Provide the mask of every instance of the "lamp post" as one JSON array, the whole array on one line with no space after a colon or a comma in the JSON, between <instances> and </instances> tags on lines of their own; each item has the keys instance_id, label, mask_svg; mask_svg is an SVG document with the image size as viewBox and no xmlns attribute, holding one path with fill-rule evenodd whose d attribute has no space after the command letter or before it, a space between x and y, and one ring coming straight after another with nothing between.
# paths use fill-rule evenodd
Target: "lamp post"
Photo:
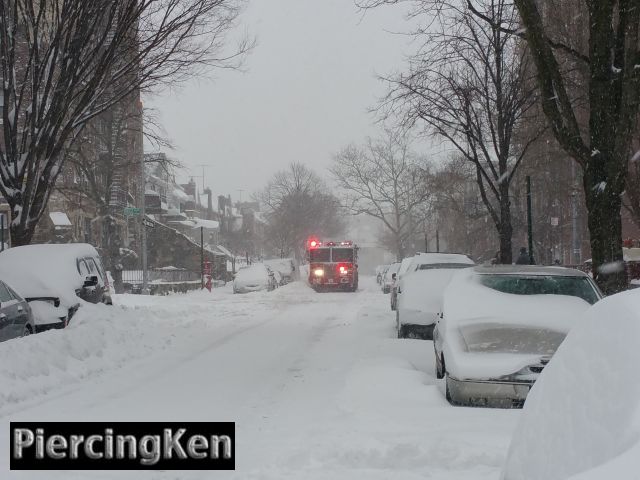
<instances>
[{"instance_id":1,"label":"lamp post","mask_svg":"<svg viewBox=\"0 0 640 480\"><path fill-rule=\"evenodd\" d=\"M141 187L141 199L140 216L141 242L142 276L143 274L141 293L143 295L149 295L150 293L148 282L147 257L147 243L145 219L146 217L146 210L145 206L146 200L145 196L146 190L146 179L145 172L144 155L140 155Z\"/></svg>"}]
</instances>

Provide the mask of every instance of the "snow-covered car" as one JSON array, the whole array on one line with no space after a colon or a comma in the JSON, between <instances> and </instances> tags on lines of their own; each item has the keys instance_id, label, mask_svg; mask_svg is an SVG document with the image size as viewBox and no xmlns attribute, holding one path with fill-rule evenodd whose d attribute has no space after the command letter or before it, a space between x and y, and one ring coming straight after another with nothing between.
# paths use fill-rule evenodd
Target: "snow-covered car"
<instances>
[{"instance_id":1,"label":"snow-covered car","mask_svg":"<svg viewBox=\"0 0 640 480\"><path fill-rule=\"evenodd\" d=\"M392 311L396 311L397 301L397 289L402 276L408 272L413 262L413 256L404 258L400 264L397 274L395 279L391 285L390 290L390 306Z\"/></svg>"},{"instance_id":2,"label":"snow-covered car","mask_svg":"<svg viewBox=\"0 0 640 480\"><path fill-rule=\"evenodd\" d=\"M236 274L233 283L233 293L247 293L264 290L271 291L277 287L277 280L276 280L273 272L268 267L261 263L256 263L241 269Z\"/></svg>"},{"instance_id":3,"label":"snow-covered car","mask_svg":"<svg viewBox=\"0 0 640 480\"><path fill-rule=\"evenodd\" d=\"M637 479L640 467L640 383L638 376L640 357L640 290L635 289L607 297L589 309L571 331L532 389L513 435L502 474L504 480L545 480L568 479L574 480Z\"/></svg>"},{"instance_id":4,"label":"snow-covered car","mask_svg":"<svg viewBox=\"0 0 640 480\"><path fill-rule=\"evenodd\" d=\"M267 267L273 271L276 276L280 276L279 285L285 285L295 280L295 276L296 268L293 259L289 258L280 258L276 259L268 260L264 262Z\"/></svg>"},{"instance_id":5,"label":"snow-covered car","mask_svg":"<svg viewBox=\"0 0 640 480\"><path fill-rule=\"evenodd\" d=\"M23 298L5 282L0 280L0 341L4 341L10 339L28 335L35 332L35 325L31 309L27 301Z\"/></svg>"},{"instance_id":6,"label":"snow-covered car","mask_svg":"<svg viewBox=\"0 0 640 480\"><path fill-rule=\"evenodd\" d=\"M381 285L382 292L385 294L389 294L394 283L396 278L397 273L400 267L400 263L395 263L390 265L385 271L382 278Z\"/></svg>"},{"instance_id":7,"label":"snow-covered car","mask_svg":"<svg viewBox=\"0 0 640 480\"><path fill-rule=\"evenodd\" d=\"M101 263L99 254L93 246L86 244L44 244L15 247L0 253L0 278L9 280L16 291L30 303L36 325L36 332L54 328L64 328L83 301L90 303L102 303L111 304L111 300L107 278Z\"/></svg>"},{"instance_id":8,"label":"snow-covered car","mask_svg":"<svg viewBox=\"0 0 640 480\"><path fill-rule=\"evenodd\" d=\"M433 335L437 378L445 378L446 397L451 404L502 407L518 407L522 406L532 386L571 328L590 306L602 298L602 294L591 278L582 272L565 267L506 266L479 266L458 271L445 290L442 317L437 320Z\"/></svg>"},{"instance_id":9,"label":"snow-covered car","mask_svg":"<svg viewBox=\"0 0 640 480\"><path fill-rule=\"evenodd\" d=\"M375 269L376 281L378 285L381 285L384 274L389 267L389 265L378 265Z\"/></svg>"},{"instance_id":10,"label":"snow-covered car","mask_svg":"<svg viewBox=\"0 0 640 480\"><path fill-rule=\"evenodd\" d=\"M455 272L462 268L471 268L475 263L465 255L443 254L434 253L419 256L422 258L415 271L408 273L399 281L397 291L396 324L398 338L423 338L429 340L433 339L433 328L442 311L442 300L445 289Z\"/></svg>"}]
</instances>

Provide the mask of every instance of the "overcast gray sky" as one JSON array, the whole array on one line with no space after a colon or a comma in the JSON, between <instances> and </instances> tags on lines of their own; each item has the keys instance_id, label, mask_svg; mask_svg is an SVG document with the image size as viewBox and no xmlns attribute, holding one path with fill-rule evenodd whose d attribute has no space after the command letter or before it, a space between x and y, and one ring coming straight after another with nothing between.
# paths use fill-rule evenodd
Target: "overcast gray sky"
<instances>
[{"instance_id":1,"label":"overcast gray sky","mask_svg":"<svg viewBox=\"0 0 640 480\"><path fill-rule=\"evenodd\" d=\"M206 181L216 194L230 194L237 200L240 189L244 190L243 198L262 188L275 171L295 161L303 162L324 175L334 152L350 142L361 142L365 136L377 133L373 118L367 111L384 92L384 86L374 75L401 68L408 45L407 37L390 33L407 30L401 7L387 7L368 12L364 17L351 0L251 0L243 16L241 28L257 37L258 45L248 59L246 72L218 71L212 81L195 80L176 91L145 101L159 110L167 134L177 147L171 154L191 169L194 175L201 175L200 163L210 165L205 171ZM178 176L182 181L189 177L189 170Z\"/></svg>"}]
</instances>

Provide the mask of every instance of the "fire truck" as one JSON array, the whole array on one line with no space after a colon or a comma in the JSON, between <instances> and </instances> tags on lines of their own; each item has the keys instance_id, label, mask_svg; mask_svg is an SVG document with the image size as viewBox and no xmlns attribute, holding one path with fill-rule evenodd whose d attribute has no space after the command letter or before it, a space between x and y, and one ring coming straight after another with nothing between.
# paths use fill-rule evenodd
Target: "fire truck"
<instances>
[{"instance_id":1,"label":"fire truck","mask_svg":"<svg viewBox=\"0 0 640 480\"><path fill-rule=\"evenodd\" d=\"M354 292L358 289L358 247L350 241L332 242L322 242L316 239L310 239L307 244L307 253L309 264L309 283L316 291L331 290L338 290Z\"/></svg>"}]
</instances>

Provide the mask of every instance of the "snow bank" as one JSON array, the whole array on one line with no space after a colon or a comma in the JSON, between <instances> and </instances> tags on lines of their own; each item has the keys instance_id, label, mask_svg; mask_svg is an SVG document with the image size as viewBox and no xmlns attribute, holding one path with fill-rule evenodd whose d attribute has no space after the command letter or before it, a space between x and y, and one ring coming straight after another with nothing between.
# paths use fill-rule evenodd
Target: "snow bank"
<instances>
[{"instance_id":1,"label":"snow bank","mask_svg":"<svg viewBox=\"0 0 640 480\"><path fill-rule=\"evenodd\" d=\"M0 416L22 408L41 397L63 389L71 388L82 381L128 366L140 359L146 359L172 346L179 341L197 342L207 328L212 328L210 304L198 304L190 307L190 316L185 317L184 312L188 301L201 298L212 298L194 294L177 300L171 298L133 295L117 297L130 297L129 307L86 304L75 315L67 328L60 330L52 330L39 334L0 343Z\"/></svg>"},{"instance_id":2,"label":"snow bank","mask_svg":"<svg viewBox=\"0 0 640 480\"><path fill-rule=\"evenodd\" d=\"M636 479L640 470L640 375L638 371L640 360L640 291L634 290L606 298L589 309L579 323L570 333L540 377L529 395L519 424L514 435L503 472L504 480L554 480L558 479L591 480L607 478L616 479Z\"/></svg>"}]
</instances>

